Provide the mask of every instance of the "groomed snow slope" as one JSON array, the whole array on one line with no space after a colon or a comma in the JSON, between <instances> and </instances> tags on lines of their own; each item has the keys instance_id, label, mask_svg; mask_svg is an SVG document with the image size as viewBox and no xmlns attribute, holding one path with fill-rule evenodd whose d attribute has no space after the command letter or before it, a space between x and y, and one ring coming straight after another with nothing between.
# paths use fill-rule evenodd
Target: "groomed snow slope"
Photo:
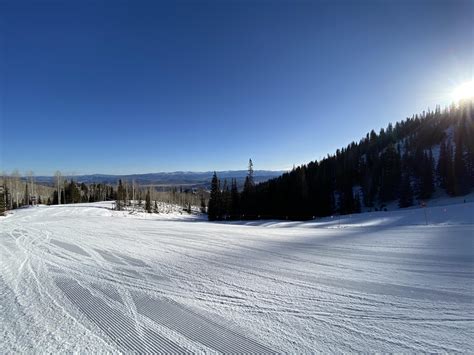
<instances>
[{"instance_id":1,"label":"groomed snow slope","mask_svg":"<svg viewBox=\"0 0 474 355\"><path fill-rule=\"evenodd\" d=\"M0 353L35 352L189 352L261 353L274 352L474 352L473 278L474 274L473 223L474 203L427 209L427 220L423 210L383 212L302 223L291 222L211 223L193 217L132 214L111 211L105 203L23 209L0 220Z\"/></svg>"}]
</instances>

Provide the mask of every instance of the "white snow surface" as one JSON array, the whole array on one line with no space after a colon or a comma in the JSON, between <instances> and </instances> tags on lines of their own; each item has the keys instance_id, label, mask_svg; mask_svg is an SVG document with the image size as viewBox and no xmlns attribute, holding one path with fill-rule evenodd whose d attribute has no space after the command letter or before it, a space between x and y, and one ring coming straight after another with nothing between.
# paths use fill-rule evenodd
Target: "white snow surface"
<instances>
[{"instance_id":1,"label":"white snow surface","mask_svg":"<svg viewBox=\"0 0 474 355\"><path fill-rule=\"evenodd\" d=\"M328 218L306 222L267 221L232 223L210 223L195 215L112 212L110 203L101 203L29 208L16 211L0 221L0 353L56 352L227 353L399 352L474 352L473 278L474 274L474 202L454 205Z\"/></svg>"}]
</instances>

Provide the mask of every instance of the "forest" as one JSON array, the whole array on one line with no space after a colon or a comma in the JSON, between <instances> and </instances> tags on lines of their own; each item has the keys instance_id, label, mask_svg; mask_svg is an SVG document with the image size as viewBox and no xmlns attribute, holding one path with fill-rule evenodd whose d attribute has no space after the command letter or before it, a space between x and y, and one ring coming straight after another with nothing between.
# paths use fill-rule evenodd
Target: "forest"
<instances>
[{"instance_id":1,"label":"forest","mask_svg":"<svg viewBox=\"0 0 474 355\"><path fill-rule=\"evenodd\" d=\"M378 134L373 130L358 142L354 142L319 161L314 161L297 167L279 177L255 185L253 179L253 162L249 161L248 174L242 191L238 191L235 182L221 181L215 173L211 185L208 213L209 220L260 219L274 218L279 219L304 220L336 214L349 214L375 210L385 210L387 205L395 201L400 208L426 204L437 190L445 191L449 196L462 196L468 194L474 186L474 141L473 100L464 100L443 110L438 107L433 111L427 111L381 129Z\"/></svg>"}]
</instances>

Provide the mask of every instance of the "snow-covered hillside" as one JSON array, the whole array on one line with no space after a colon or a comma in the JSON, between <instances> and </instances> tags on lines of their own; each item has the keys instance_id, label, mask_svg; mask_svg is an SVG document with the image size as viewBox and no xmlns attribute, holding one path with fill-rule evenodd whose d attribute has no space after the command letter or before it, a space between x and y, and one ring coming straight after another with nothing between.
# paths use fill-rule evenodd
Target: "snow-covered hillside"
<instances>
[{"instance_id":1,"label":"snow-covered hillside","mask_svg":"<svg viewBox=\"0 0 474 355\"><path fill-rule=\"evenodd\" d=\"M303 222L262 221L239 223L210 223L194 215L180 214L133 214L111 211L109 203L41 207L18 210L0 221L0 353L81 351L86 352L224 352L229 353L306 352L474 352L474 318L473 300L474 252L474 202L453 205L348 216Z\"/></svg>"}]
</instances>

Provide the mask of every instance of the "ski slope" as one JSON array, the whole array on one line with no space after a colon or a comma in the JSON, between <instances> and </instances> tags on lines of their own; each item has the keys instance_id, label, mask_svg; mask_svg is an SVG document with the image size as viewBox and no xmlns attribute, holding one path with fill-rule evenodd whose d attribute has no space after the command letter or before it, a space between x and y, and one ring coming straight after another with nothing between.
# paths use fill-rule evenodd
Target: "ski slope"
<instances>
[{"instance_id":1,"label":"ski slope","mask_svg":"<svg viewBox=\"0 0 474 355\"><path fill-rule=\"evenodd\" d=\"M18 210L0 221L0 353L50 352L231 353L386 352L474 352L474 310L473 305L474 277L474 204L469 202L456 205L339 217L303 222L264 221L243 223L210 223L197 216L133 214L111 211L108 203L40 207Z\"/></svg>"}]
</instances>

